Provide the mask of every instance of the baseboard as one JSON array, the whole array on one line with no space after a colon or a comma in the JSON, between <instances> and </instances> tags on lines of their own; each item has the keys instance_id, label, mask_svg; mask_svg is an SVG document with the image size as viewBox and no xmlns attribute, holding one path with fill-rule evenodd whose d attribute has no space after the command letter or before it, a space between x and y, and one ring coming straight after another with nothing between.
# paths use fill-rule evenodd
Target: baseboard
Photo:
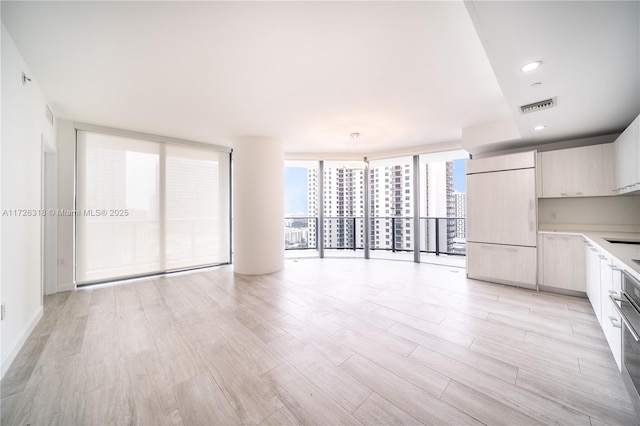
<instances>
[{"instance_id":1,"label":"baseboard","mask_svg":"<svg viewBox=\"0 0 640 426\"><path fill-rule=\"evenodd\" d=\"M477 280L483 281L496 284L506 285L528 289L533 290L538 290L538 286L535 284L525 283L506 280L501 279L493 277L488 277L477 275L469 275L467 272L467 278Z\"/></svg>"},{"instance_id":2,"label":"baseboard","mask_svg":"<svg viewBox=\"0 0 640 426\"><path fill-rule=\"evenodd\" d=\"M65 284L58 284L57 288L57 292L59 293L62 292L75 290L75 284L71 283L67 283Z\"/></svg>"},{"instance_id":3,"label":"baseboard","mask_svg":"<svg viewBox=\"0 0 640 426\"><path fill-rule=\"evenodd\" d=\"M43 315L43 308L41 305L40 307L31 321L25 330L4 359L2 360L0 370L1 368L1 373L0 378L4 377L5 373L9 368L17 355L22 348L28 338Z\"/></svg>"},{"instance_id":4,"label":"baseboard","mask_svg":"<svg viewBox=\"0 0 640 426\"><path fill-rule=\"evenodd\" d=\"M549 286L539 285L539 290L541 291L558 294L578 297L587 298L586 292L574 290L564 289Z\"/></svg>"}]
</instances>

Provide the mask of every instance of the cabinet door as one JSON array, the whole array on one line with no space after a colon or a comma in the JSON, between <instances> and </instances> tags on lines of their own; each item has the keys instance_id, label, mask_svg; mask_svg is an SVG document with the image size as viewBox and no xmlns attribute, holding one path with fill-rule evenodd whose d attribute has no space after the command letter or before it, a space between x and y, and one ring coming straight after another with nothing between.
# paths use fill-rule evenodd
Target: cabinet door
<instances>
[{"instance_id":1,"label":"cabinet door","mask_svg":"<svg viewBox=\"0 0 640 426\"><path fill-rule=\"evenodd\" d=\"M617 311L613 306L613 302L608 296L616 298L620 297L622 281L622 274L620 266L613 262L609 259L607 267L609 278L607 278L607 285L606 296L604 291L603 294L603 328L608 342L619 370L621 370L622 346L622 331L621 327L622 321Z\"/></svg>"},{"instance_id":2,"label":"cabinet door","mask_svg":"<svg viewBox=\"0 0 640 426\"><path fill-rule=\"evenodd\" d=\"M602 325L602 310L600 280L600 260L598 251L591 243L587 242L585 247L586 253L586 291L597 318L598 322Z\"/></svg>"},{"instance_id":3,"label":"cabinet door","mask_svg":"<svg viewBox=\"0 0 640 426\"><path fill-rule=\"evenodd\" d=\"M574 156L573 168L574 190L578 196L593 196L610 195L610 188L605 188L606 184L603 171L603 145L594 145L592 146L582 147L574 149L578 155Z\"/></svg>"},{"instance_id":4,"label":"cabinet door","mask_svg":"<svg viewBox=\"0 0 640 426\"><path fill-rule=\"evenodd\" d=\"M567 195L572 185L571 178L567 166L572 160L566 152L558 151L552 151L540 153L541 165L542 198L546 198L559 197L563 194Z\"/></svg>"},{"instance_id":5,"label":"cabinet door","mask_svg":"<svg viewBox=\"0 0 640 426\"><path fill-rule=\"evenodd\" d=\"M536 248L493 244L467 243L467 273L469 278L474 278L510 284L514 284L532 288L536 288Z\"/></svg>"},{"instance_id":6,"label":"cabinet door","mask_svg":"<svg viewBox=\"0 0 640 426\"><path fill-rule=\"evenodd\" d=\"M614 142L615 155L616 171L616 182L615 189L618 194L624 186L625 182L625 170L626 165L624 141L627 136L626 132L623 131Z\"/></svg>"},{"instance_id":7,"label":"cabinet door","mask_svg":"<svg viewBox=\"0 0 640 426\"><path fill-rule=\"evenodd\" d=\"M544 235L543 240L543 281L545 286L577 291L586 292L586 287L584 278L585 260L585 251L582 237L574 235Z\"/></svg>"},{"instance_id":8,"label":"cabinet door","mask_svg":"<svg viewBox=\"0 0 640 426\"><path fill-rule=\"evenodd\" d=\"M615 155L615 148L613 143L609 143L602 146L603 159L603 195L616 195L616 178Z\"/></svg>"},{"instance_id":9,"label":"cabinet door","mask_svg":"<svg viewBox=\"0 0 640 426\"><path fill-rule=\"evenodd\" d=\"M616 140L614 143L615 147L616 171L616 191L620 193L624 192L624 187L630 184L629 173L630 175L630 167L629 154L631 150L632 140L631 129L627 128Z\"/></svg>"},{"instance_id":10,"label":"cabinet door","mask_svg":"<svg viewBox=\"0 0 640 426\"><path fill-rule=\"evenodd\" d=\"M631 185L630 190L634 191L636 190L640 190L640 116L634 120L630 126L631 130L629 140L629 154L627 160L629 164L627 168L628 172L628 184Z\"/></svg>"},{"instance_id":11,"label":"cabinet door","mask_svg":"<svg viewBox=\"0 0 640 426\"><path fill-rule=\"evenodd\" d=\"M620 194L640 189L640 115L631 124L614 142L615 150L616 182L616 191Z\"/></svg>"},{"instance_id":12,"label":"cabinet door","mask_svg":"<svg viewBox=\"0 0 640 426\"><path fill-rule=\"evenodd\" d=\"M521 169L496 172L467 175L467 241L530 246L535 246L537 234L536 216L535 169Z\"/></svg>"},{"instance_id":13,"label":"cabinet door","mask_svg":"<svg viewBox=\"0 0 640 426\"><path fill-rule=\"evenodd\" d=\"M542 194L544 198L611 195L611 188L605 188L606 184L603 175L603 150L601 144L583 147L544 152L541 156L542 166Z\"/></svg>"},{"instance_id":14,"label":"cabinet door","mask_svg":"<svg viewBox=\"0 0 640 426\"><path fill-rule=\"evenodd\" d=\"M613 354L619 369L621 366L621 360L622 340L621 319L613 306L609 296L619 297L619 290L621 283L621 276L618 271L618 278L620 282L617 287L614 284L614 272L612 263L612 259L601 254L599 257L601 259L600 270L601 299L602 301L602 328L610 348Z\"/></svg>"}]
</instances>

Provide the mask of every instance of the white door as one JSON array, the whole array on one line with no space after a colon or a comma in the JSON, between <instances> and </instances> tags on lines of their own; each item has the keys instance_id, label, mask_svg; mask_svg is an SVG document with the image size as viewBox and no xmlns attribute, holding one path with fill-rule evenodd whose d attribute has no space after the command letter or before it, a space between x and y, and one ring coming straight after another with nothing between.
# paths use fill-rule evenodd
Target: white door
<instances>
[{"instance_id":1,"label":"white door","mask_svg":"<svg viewBox=\"0 0 640 426\"><path fill-rule=\"evenodd\" d=\"M467 242L477 242L529 246L536 246L536 214L535 168L502 171L467 175Z\"/></svg>"}]
</instances>

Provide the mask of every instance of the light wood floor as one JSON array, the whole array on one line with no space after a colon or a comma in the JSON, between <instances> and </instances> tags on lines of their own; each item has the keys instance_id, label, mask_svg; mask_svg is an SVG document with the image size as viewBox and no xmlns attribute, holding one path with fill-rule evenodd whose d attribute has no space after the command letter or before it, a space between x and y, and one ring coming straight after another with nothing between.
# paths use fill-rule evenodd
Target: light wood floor
<instances>
[{"instance_id":1,"label":"light wood floor","mask_svg":"<svg viewBox=\"0 0 640 426\"><path fill-rule=\"evenodd\" d=\"M462 269L405 262L340 259L289 259L283 272L267 276L250 277L234 275L232 267L53 295L45 299L45 314L1 383L1 425L204 424L322 425L327 424L468 424L513 425L556 424L627 425L639 422L590 305L586 300L467 280Z\"/></svg>"}]
</instances>

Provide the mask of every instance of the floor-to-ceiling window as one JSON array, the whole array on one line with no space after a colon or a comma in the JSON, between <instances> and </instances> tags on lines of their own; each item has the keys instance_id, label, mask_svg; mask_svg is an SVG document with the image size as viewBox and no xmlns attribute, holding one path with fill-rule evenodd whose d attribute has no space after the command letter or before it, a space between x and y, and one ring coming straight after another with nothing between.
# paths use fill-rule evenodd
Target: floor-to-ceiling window
<instances>
[{"instance_id":1,"label":"floor-to-ceiling window","mask_svg":"<svg viewBox=\"0 0 640 426\"><path fill-rule=\"evenodd\" d=\"M288 257L317 256L319 252L318 236L319 222L318 210L320 183L318 179L318 171L319 165L318 161L285 161L285 249Z\"/></svg>"},{"instance_id":2,"label":"floor-to-ceiling window","mask_svg":"<svg viewBox=\"0 0 640 426\"><path fill-rule=\"evenodd\" d=\"M412 218L413 214L414 192L413 178L414 174L412 156L377 160L369 162L369 208L371 221L370 232L371 257L405 257L409 259L413 250L415 232Z\"/></svg>"},{"instance_id":3,"label":"floor-to-ceiling window","mask_svg":"<svg viewBox=\"0 0 640 426\"><path fill-rule=\"evenodd\" d=\"M420 249L423 259L429 254L465 255L466 242L465 225L465 163L468 157L467 153L463 151L446 152L421 155L419 163L420 209Z\"/></svg>"},{"instance_id":4,"label":"floor-to-ceiling window","mask_svg":"<svg viewBox=\"0 0 640 426\"><path fill-rule=\"evenodd\" d=\"M324 217L324 246L327 251L325 255L335 255L344 254L345 250L349 251L360 250L364 248L364 210L365 206L364 199L365 194L364 179L365 170L351 167L345 167L344 163L336 161L325 161L323 165L324 193L323 201Z\"/></svg>"},{"instance_id":5,"label":"floor-to-ceiling window","mask_svg":"<svg viewBox=\"0 0 640 426\"><path fill-rule=\"evenodd\" d=\"M137 136L121 136L102 131L79 129L77 135L76 214L76 284L83 284L230 262L229 172L230 156L227 149L201 144L189 144L167 139L163 141Z\"/></svg>"},{"instance_id":6,"label":"floor-to-ceiling window","mask_svg":"<svg viewBox=\"0 0 640 426\"><path fill-rule=\"evenodd\" d=\"M362 256L419 261L434 261L433 255L465 255L464 163L469 155L462 150L449 152L370 160L367 168L355 167L348 162L336 161L287 161L285 167L285 190L286 206L299 206L286 208L285 229L287 256L318 254L322 256ZM367 214L369 218L368 235L365 224Z\"/></svg>"}]
</instances>

